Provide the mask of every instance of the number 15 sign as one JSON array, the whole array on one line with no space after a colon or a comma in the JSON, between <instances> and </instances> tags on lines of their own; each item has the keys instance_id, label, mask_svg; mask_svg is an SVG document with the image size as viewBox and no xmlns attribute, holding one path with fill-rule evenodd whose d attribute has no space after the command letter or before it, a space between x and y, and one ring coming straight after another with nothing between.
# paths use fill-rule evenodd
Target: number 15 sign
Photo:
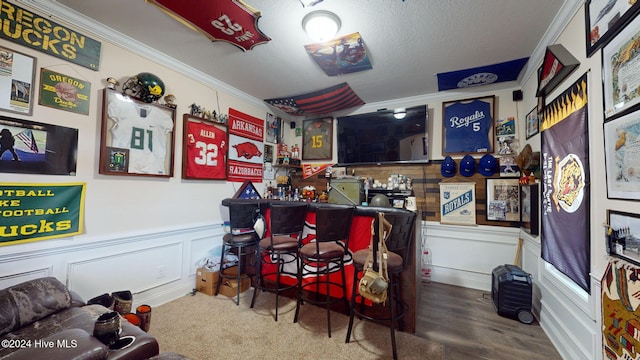
<instances>
[{"instance_id":1,"label":"number 15 sign","mask_svg":"<svg viewBox=\"0 0 640 360\"><path fill-rule=\"evenodd\" d=\"M333 118L325 118L323 119L309 119L303 121L303 137L302 160L332 160L333 122Z\"/></svg>"}]
</instances>

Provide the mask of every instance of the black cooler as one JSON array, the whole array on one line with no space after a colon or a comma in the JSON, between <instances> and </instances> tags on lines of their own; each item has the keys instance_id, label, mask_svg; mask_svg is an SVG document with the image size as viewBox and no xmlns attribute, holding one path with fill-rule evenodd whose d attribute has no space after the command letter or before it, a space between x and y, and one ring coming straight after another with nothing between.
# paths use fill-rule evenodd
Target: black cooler
<instances>
[{"instance_id":1,"label":"black cooler","mask_svg":"<svg viewBox=\"0 0 640 360\"><path fill-rule=\"evenodd\" d=\"M531 324L534 319L531 309L532 303L532 287L531 276L517 266L506 264L496 267L492 272L492 300L494 307L499 314L507 317L516 318L521 322L527 324Z\"/></svg>"}]
</instances>

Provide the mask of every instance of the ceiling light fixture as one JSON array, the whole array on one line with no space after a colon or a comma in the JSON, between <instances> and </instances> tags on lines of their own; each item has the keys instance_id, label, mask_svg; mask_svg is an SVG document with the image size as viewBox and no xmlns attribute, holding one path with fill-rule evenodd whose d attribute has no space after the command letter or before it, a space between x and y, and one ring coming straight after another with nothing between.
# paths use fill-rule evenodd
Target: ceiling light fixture
<instances>
[{"instance_id":1,"label":"ceiling light fixture","mask_svg":"<svg viewBox=\"0 0 640 360\"><path fill-rule=\"evenodd\" d=\"M335 14L329 11L323 10L317 10L309 13L302 19L302 27L311 39L317 42L325 42L334 38L341 26L340 18Z\"/></svg>"},{"instance_id":2,"label":"ceiling light fixture","mask_svg":"<svg viewBox=\"0 0 640 360\"><path fill-rule=\"evenodd\" d=\"M400 120L405 118L407 114L405 108L398 108L400 109L395 109L393 115L396 119Z\"/></svg>"}]
</instances>

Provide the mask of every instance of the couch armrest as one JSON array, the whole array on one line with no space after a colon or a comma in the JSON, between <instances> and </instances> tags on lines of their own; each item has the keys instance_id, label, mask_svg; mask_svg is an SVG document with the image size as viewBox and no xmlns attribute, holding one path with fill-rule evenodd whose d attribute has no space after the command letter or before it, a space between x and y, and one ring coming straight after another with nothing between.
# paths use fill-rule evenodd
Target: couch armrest
<instances>
[{"instance_id":1,"label":"couch armrest","mask_svg":"<svg viewBox=\"0 0 640 360\"><path fill-rule=\"evenodd\" d=\"M64 330L43 339L36 343L36 340L31 340L30 347L21 349L10 354L3 359L10 360L22 359L43 360L59 359L78 360L97 360L106 359L109 353L108 347L84 330L76 328Z\"/></svg>"},{"instance_id":2,"label":"couch armrest","mask_svg":"<svg viewBox=\"0 0 640 360\"><path fill-rule=\"evenodd\" d=\"M69 292L71 296L71 306L74 307L81 307L86 305L86 304L82 297L77 293L75 291L69 290Z\"/></svg>"}]
</instances>

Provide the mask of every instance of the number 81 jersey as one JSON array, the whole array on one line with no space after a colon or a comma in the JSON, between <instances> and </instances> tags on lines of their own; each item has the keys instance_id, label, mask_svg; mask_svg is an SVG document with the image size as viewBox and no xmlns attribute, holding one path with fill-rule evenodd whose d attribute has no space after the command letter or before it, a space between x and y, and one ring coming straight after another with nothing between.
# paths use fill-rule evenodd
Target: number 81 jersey
<instances>
[{"instance_id":1,"label":"number 81 jersey","mask_svg":"<svg viewBox=\"0 0 640 360\"><path fill-rule=\"evenodd\" d=\"M187 121L187 126L186 165L185 176L189 178L214 179L226 179L227 134L226 131L214 125L202 122Z\"/></svg>"}]
</instances>

